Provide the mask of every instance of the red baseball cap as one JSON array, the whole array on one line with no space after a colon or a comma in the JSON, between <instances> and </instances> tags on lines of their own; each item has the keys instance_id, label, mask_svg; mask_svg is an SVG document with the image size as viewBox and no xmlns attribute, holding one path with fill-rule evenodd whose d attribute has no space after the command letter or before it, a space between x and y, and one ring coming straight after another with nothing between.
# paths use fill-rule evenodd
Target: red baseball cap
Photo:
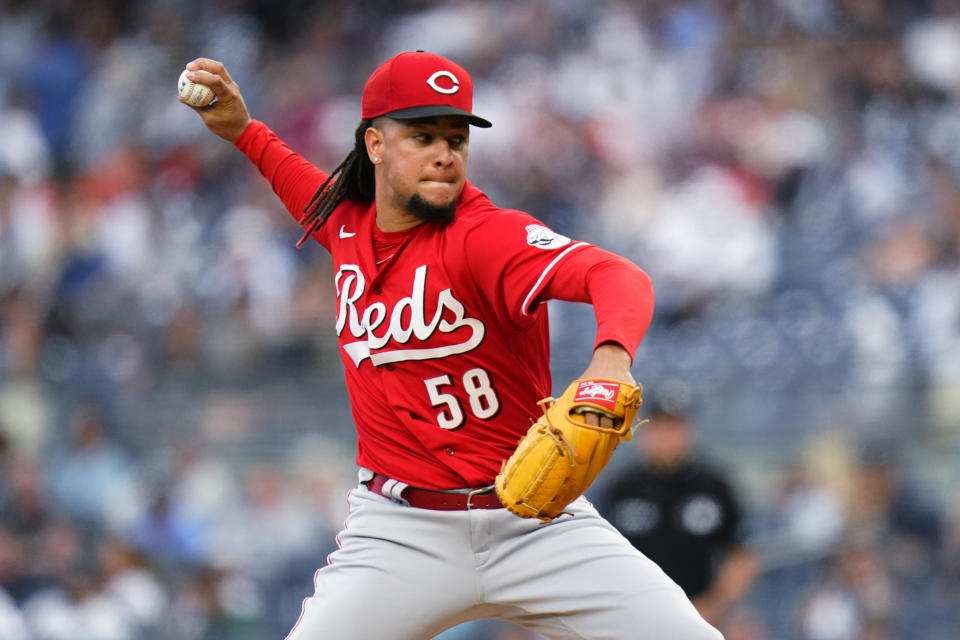
<instances>
[{"instance_id":1,"label":"red baseball cap","mask_svg":"<svg viewBox=\"0 0 960 640\"><path fill-rule=\"evenodd\" d=\"M473 82L467 71L457 64L441 56L419 50L398 54L385 62L371 74L365 85L362 96L362 119L372 119L384 115L400 120L436 116L463 116L468 118L469 123L482 128L491 127L492 123L472 113Z\"/></svg>"}]
</instances>

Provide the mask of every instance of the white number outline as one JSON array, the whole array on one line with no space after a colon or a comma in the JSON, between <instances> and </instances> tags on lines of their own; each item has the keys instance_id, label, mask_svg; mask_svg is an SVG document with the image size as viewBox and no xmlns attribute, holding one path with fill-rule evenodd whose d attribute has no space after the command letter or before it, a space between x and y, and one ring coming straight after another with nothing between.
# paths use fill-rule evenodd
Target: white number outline
<instances>
[{"instance_id":1,"label":"white number outline","mask_svg":"<svg viewBox=\"0 0 960 640\"><path fill-rule=\"evenodd\" d=\"M467 394L471 412L477 419L488 420L497 415L501 408L500 400L489 374L484 368L473 368L464 373L460 381L462 387ZM441 392L441 387L455 386L449 373L423 380L426 387L429 400L434 408L443 408L436 415L437 424L441 429L454 430L462 428L466 422L463 404L459 398L452 393Z\"/></svg>"},{"instance_id":2,"label":"white number outline","mask_svg":"<svg viewBox=\"0 0 960 640\"><path fill-rule=\"evenodd\" d=\"M434 408L444 406L447 407L436 414L437 423L440 428L450 430L460 429L466 422L461 402L456 396L450 393L441 393L439 389L443 386L452 386L453 382L448 374L443 375L428 379L424 379L424 383L427 389L428 396Z\"/></svg>"},{"instance_id":3,"label":"white number outline","mask_svg":"<svg viewBox=\"0 0 960 640\"><path fill-rule=\"evenodd\" d=\"M464 373L462 380L464 388L468 395L469 402L472 413L479 419L488 420L499 413L500 407L499 398L493 386L488 372L481 368L474 368ZM483 407L482 400L486 400L487 408Z\"/></svg>"}]
</instances>

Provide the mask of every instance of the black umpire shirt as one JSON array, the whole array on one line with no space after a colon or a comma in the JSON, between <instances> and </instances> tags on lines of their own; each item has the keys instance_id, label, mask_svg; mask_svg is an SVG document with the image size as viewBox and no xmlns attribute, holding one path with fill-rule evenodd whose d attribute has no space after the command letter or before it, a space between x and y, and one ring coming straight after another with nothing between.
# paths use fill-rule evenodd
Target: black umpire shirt
<instances>
[{"instance_id":1,"label":"black umpire shirt","mask_svg":"<svg viewBox=\"0 0 960 640\"><path fill-rule=\"evenodd\" d=\"M612 480L603 502L605 516L633 545L662 568L692 599L708 590L720 561L730 548L740 543L741 513L728 484L718 472L701 463L693 462L681 468L659 473L643 466L628 469Z\"/></svg>"}]
</instances>

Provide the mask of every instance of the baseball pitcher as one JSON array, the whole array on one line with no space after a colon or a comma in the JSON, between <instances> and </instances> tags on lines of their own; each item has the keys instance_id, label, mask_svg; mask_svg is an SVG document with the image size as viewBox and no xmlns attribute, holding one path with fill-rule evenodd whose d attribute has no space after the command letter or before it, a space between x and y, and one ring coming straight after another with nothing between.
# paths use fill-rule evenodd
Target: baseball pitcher
<instances>
[{"instance_id":1,"label":"baseball pitcher","mask_svg":"<svg viewBox=\"0 0 960 640\"><path fill-rule=\"evenodd\" d=\"M216 100L195 109L211 131L232 143L258 167L305 233L332 254L336 297L335 323L358 440L359 483L349 496L350 513L328 565L316 571L314 594L306 599L288 640L422 640L473 618L505 619L554 639L708 640L722 636L701 619L682 591L656 565L637 552L582 496L619 442L631 436L642 393L630 372L633 355L649 324L655 299L645 272L623 258L553 231L526 212L500 208L465 178L472 127L489 128L491 123L472 112L473 81L465 69L444 57L419 51L398 54L376 69L365 84L353 151L329 174L289 149L266 125L251 118L237 86L221 63L202 57L186 65L189 81L212 88ZM553 399L549 366L547 299L592 303L598 323L592 358L584 374Z\"/></svg>"}]
</instances>

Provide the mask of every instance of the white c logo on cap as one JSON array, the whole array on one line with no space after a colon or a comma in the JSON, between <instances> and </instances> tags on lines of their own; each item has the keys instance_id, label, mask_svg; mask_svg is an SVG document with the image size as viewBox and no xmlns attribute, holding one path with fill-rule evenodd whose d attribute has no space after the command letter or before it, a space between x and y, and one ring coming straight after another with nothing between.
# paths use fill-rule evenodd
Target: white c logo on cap
<instances>
[{"instance_id":1,"label":"white c logo on cap","mask_svg":"<svg viewBox=\"0 0 960 640\"><path fill-rule=\"evenodd\" d=\"M431 88L439 93L450 95L458 92L460 87L459 81L453 73L445 70L434 72L426 82ZM442 77L448 78L453 82L452 87L448 88L444 88L439 86L436 81Z\"/></svg>"}]
</instances>

